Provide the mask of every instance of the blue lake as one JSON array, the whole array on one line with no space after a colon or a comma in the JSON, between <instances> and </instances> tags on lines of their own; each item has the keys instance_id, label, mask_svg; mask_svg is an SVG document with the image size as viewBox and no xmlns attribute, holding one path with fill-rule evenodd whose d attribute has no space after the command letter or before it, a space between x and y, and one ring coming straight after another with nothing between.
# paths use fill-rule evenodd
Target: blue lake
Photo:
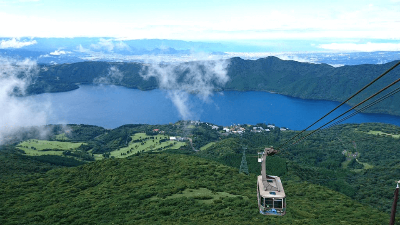
<instances>
[{"instance_id":1,"label":"blue lake","mask_svg":"<svg viewBox=\"0 0 400 225\"><path fill-rule=\"evenodd\" d=\"M74 91L59 93L48 93L27 97L37 103L50 103L52 109L49 113L48 124L60 123L97 125L107 128L114 128L126 124L162 124L173 123L182 119L171 100L167 96L167 92L163 90L142 91L115 86L99 86L85 85ZM324 115L339 104L338 102L300 99L264 92L247 92L228 91L213 94L207 102L203 102L195 95L190 95L188 103L192 116L188 119L204 121L220 125L269 123L282 127L287 127L293 130L302 130ZM377 122L394 124L400 126L400 117L381 114L364 114L360 113L344 122L349 123ZM337 114L316 125L320 125L350 108L349 106L342 106Z\"/></svg>"}]
</instances>

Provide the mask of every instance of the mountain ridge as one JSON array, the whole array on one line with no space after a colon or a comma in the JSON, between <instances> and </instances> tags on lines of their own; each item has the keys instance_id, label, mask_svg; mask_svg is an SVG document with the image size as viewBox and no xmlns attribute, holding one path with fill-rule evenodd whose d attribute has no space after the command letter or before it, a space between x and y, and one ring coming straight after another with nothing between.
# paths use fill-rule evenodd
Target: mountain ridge
<instances>
[{"instance_id":1,"label":"mountain ridge","mask_svg":"<svg viewBox=\"0 0 400 225\"><path fill-rule=\"evenodd\" d=\"M398 61L377 65L367 64L351 66L334 67L327 64L319 64L305 63L289 60L282 60L276 57L272 56L256 60L246 60L236 57L230 59L227 69L228 82L224 85L214 84L215 91L267 91L298 98L307 99L339 101L343 101L395 64ZM38 77L35 82L28 87L27 94L38 94L48 92L62 92L77 89L79 85L96 84L96 79L109 76L109 67L115 67L124 75L120 80L108 80L106 84L116 85L143 90L150 90L159 88L156 78L152 77L145 79L141 76L149 65L140 63L83 62L78 63L49 66L42 65ZM347 103L352 106L371 95L393 81L400 72L400 68L396 68L356 97ZM368 113L382 113L400 116L400 105L395 103L400 101L400 95L395 95L385 100L385 104L376 105L364 111ZM387 92L394 90L393 86ZM182 77L186 75L177 74Z\"/></svg>"}]
</instances>

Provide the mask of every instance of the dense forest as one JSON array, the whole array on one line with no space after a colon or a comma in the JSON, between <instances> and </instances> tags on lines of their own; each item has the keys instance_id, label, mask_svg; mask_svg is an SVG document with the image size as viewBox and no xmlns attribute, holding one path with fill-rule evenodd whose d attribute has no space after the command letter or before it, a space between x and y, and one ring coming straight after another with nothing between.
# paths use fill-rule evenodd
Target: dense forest
<instances>
[{"instance_id":1,"label":"dense forest","mask_svg":"<svg viewBox=\"0 0 400 225\"><path fill-rule=\"evenodd\" d=\"M0 147L0 162L2 166L0 184L0 224L67 223L71 224L126 223L190 223L199 224L210 223L253 224L257 222L297 224L383 224L388 222L395 184L400 178L400 127L386 124L352 124L340 125L321 131L299 143L280 150L278 154L267 158L267 174L280 176L284 185L288 203L287 214L283 217L262 216L258 213L255 188L257 176L260 172L260 165L257 161L257 153L270 146L278 146L299 132L274 128L261 132L253 132L261 127L268 128L266 124L242 125L243 133L239 134L224 131L219 127L204 122L180 121L174 124L158 125L125 125L112 130L90 125L49 125L45 128L51 131L47 138L40 140L39 135L32 130L10 143ZM239 173L244 148L249 174ZM181 145L165 144L164 136L178 138ZM129 146L151 146L130 154ZM127 153L115 154L122 149L127 149ZM29 142L35 147L26 148ZM36 155L31 152L42 153Z\"/></svg>"},{"instance_id":2,"label":"dense forest","mask_svg":"<svg viewBox=\"0 0 400 225\"><path fill-rule=\"evenodd\" d=\"M285 95L307 99L313 99L343 101L365 85L394 65L396 62L377 65L360 65L336 67L325 64L316 64L304 63L288 60L281 60L275 57L268 57L256 60L244 60L240 58L231 58L226 69L229 79L227 83L223 85L216 82L214 86L215 90L260 91L274 92ZM73 90L80 87L77 85L102 83L117 85L144 90L149 90L159 88L156 78L143 79L142 75L148 71L149 64L132 63L89 62L79 62L79 63L55 65L42 65L36 80L28 87L27 94L34 94L49 92L60 92ZM400 68L398 67L348 103L354 105L394 81L400 72ZM372 113L382 113L396 115L400 115L400 95L395 95L385 100L386 105L373 106L365 111ZM110 72L110 67L119 72L119 77L114 77ZM177 75L185 78L186 70ZM190 65L197 62L189 62ZM177 79L183 82L183 78Z\"/></svg>"}]
</instances>

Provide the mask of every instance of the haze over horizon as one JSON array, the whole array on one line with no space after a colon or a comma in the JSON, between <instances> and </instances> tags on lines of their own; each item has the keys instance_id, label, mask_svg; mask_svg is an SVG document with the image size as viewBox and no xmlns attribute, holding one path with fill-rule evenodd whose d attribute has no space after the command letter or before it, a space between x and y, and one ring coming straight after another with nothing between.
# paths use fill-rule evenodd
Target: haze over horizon
<instances>
[{"instance_id":1,"label":"haze over horizon","mask_svg":"<svg viewBox=\"0 0 400 225\"><path fill-rule=\"evenodd\" d=\"M34 37L61 37L65 38L76 37L102 37L106 40L121 41L143 39L162 39L237 44L260 47L280 44L283 51L299 51L298 45L305 45L304 50L345 51L400 51L400 31L395 28L400 26L400 0L337 1L333 2L313 1L292 1L274 2L257 0L248 2L223 0L217 1L185 2L174 0L165 2L157 0L143 1L81 1L19 0L0 0L0 21L8 21L0 25L0 37L9 38L1 40L0 48L18 48L38 43ZM21 42L22 37L29 38ZM276 41L281 40L283 44Z\"/></svg>"}]
</instances>

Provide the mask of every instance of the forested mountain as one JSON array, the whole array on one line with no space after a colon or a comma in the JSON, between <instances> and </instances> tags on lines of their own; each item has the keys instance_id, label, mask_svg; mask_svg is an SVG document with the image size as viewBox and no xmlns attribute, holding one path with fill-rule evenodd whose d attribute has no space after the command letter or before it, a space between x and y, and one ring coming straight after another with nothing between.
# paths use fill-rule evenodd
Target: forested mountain
<instances>
[{"instance_id":1,"label":"forested mountain","mask_svg":"<svg viewBox=\"0 0 400 225\"><path fill-rule=\"evenodd\" d=\"M255 188L257 176L260 172L260 165L257 161L257 153L268 147L281 145L300 131L285 130L265 124L232 126L231 130L244 130L242 135L224 131L206 122L180 121L174 124L158 125L125 125L111 130L89 125L46 126L49 136L43 140L38 132L19 136L23 138L0 147L0 189L0 224L62 223L75 224L123 223L184 223L207 224L224 223L233 224L276 223L299 224L384 224L388 222L395 184L400 178L399 150L400 127L386 124L348 124L336 126L317 133L298 144L281 149L278 154L267 158L267 168L268 174L281 176L287 197L287 215L280 217L263 216L258 213ZM238 174L245 146L249 175Z\"/></svg>"},{"instance_id":2,"label":"forested mountain","mask_svg":"<svg viewBox=\"0 0 400 225\"><path fill-rule=\"evenodd\" d=\"M164 154L150 155L146 154L127 159L116 159L100 161L73 168L59 168L40 174L29 174L0 183L2 188L0 199L1 224L56 224L60 223L77 224L150 224L158 223L167 224L252 224L256 223L313 224L339 224L343 221L347 224L383 224L387 222L388 215L373 208L360 204L346 196L322 186L301 182L288 181L284 182L288 205L288 214L283 217L263 216L258 213L255 186L256 175L252 174L248 176L238 173L237 169L206 160L191 156Z\"/></svg>"},{"instance_id":3,"label":"forested mountain","mask_svg":"<svg viewBox=\"0 0 400 225\"><path fill-rule=\"evenodd\" d=\"M392 62L379 65L365 65L345 66L336 68L326 64L312 64L280 59L275 57L269 57L256 60L244 60L240 58L231 58L227 70L229 81L224 85L214 84L215 90L260 91L268 91L295 97L307 99L315 99L339 101L343 101L396 63ZM46 92L58 92L74 90L81 84L105 83L146 90L158 88L158 82L153 76L146 80L139 74L145 74L149 65L137 63L84 62L49 66L41 66L39 77L28 87L28 94L36 94ZM400 73L400 68L396 68L356 98L350 101L349 105L354 105L394 81ZM400 115L400 95L395 95L385 100L384 104L379 104L370 108L365 112ZM111 66L120 73L120 77L115 78L110 72ZM185 72L179 76L185 76ZM182 81L185 79L177 79Z\"/></svg>"},{"instance_id":4,"label":"forested mountain","mask_svg":"<svg viewBox=\"0 0 400 225\"><path fill-rule=\"evenodd\" d=\"M96 81L101 78L109 78L110 68L114 66L123 74L122 79L107 79L107 84L121 85L130 88L135 88L143 90L149 90L157 88L157 82L154 77L145 81L139 74L144 65L137 63L119 63L97 62L78 62L80 63L64 64L53 66L42 66L36 80L28 87L27 92L30 94L35 94L47 92L61 92L73 90L79 88L79 84L92 84L97 83Z\"/></svg>"},{"instance_id":5,"label":"forested mountain","mask_svg":"<svg viewBox=\"0 0 400 225\"><path fill-rule=\"evenodd\" d=\"M345 66L336 68L326 64L316 64L304 63L293 61L284 61L274 57L265 58L253 61L249 60L243 60L239 58L233 58L228 69L228 74L231 79L225 86L223 90L242 90L247 91L251 90L276 92L280 94L307 99L318 99L339 101L343 101L384 72L393 66L396 62L378 65L365 65ZM392 71L358 96L350 101L350 105L354 105L373 94L382 88L396 80L400 74L400 66ZM400 115L400 95L395 95L385 100L384 104L375 105L366 112L383 113L396 115Z\"/></svg>"}]
</instances>

